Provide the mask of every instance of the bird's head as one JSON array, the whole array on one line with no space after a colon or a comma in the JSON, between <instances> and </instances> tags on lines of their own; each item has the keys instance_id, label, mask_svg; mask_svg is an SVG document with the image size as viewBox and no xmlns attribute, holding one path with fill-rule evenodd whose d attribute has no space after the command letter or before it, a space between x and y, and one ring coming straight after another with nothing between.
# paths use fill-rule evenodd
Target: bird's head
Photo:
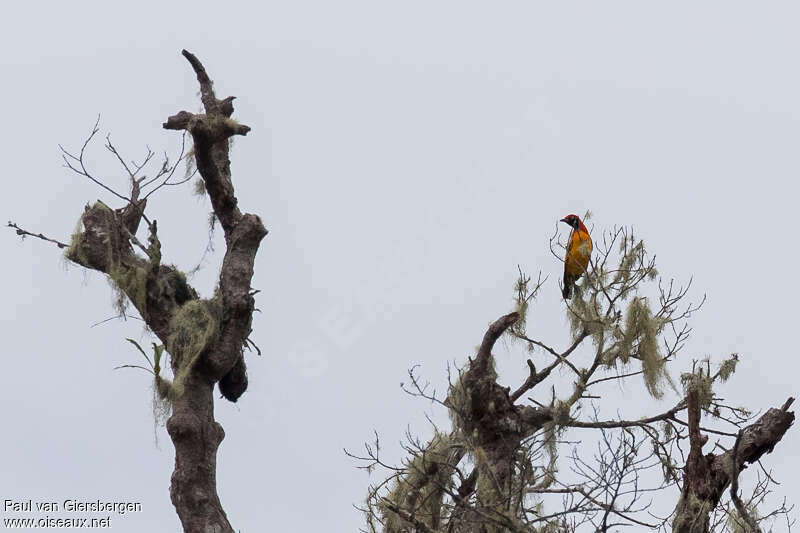
<instances>
[{"instance_id":1,"label":"bird's head","mask_svg":"<svg viewBox=\"0 0 800 533\"><path fill-rule=\"evenodd\" d=\"M570 214L559 221L566 223L575 230L584 229L582 230L586 231L585 227L582 222L578 216L574 214Z\"/></svg>"}]
</instances>

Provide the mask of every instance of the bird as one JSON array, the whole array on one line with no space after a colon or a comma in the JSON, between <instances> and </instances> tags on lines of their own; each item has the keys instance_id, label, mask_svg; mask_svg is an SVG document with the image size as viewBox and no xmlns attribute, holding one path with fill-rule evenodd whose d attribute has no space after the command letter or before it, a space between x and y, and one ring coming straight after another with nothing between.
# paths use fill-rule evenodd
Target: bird
<instances>
[{"instance_id":1,"label":"bird","mask_svg":"<svg viewBox=\"0 0 800 533\"><path fill-rule=\"evenodd\" d=\"M569 299L571 296L572 288L581 276L588 268L593 246L592 240L586 227L578 216L574 214L570 214L559 221L571 226L571 232L567 243L564 261L564 272L562 293L563 299Z\"/></svg>"}]
</instances>

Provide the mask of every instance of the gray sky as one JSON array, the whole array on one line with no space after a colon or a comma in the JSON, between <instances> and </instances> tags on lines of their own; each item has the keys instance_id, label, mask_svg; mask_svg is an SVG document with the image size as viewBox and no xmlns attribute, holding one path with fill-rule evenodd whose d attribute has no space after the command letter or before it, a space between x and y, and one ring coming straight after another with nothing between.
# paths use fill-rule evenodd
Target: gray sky
<instances>
[{"instance_id":1,"label":"gray sky","mask_svg":"<svg viewBox=\"0 0 800 533\"><path fill-rule=\"evenodd\" d=\"M560 347L569 334L556 281L561 267L546 247L559 217L592 209L596 233L614 225L632 225L657 257L662 275L693 283L690 296L709 300L691 322L695 332L672 373L689 369L693 358L741 353L740 369L722 393L734 403L763 410L797 394L796 308L800 293L794 269L800 253L793 227L800 169L799 5L788 2L671 2L669 7L640 2L423 2L313 1L221 4L134 2L9 3L0 24L5 127L1 131L5 183L0 212L27 228L67 241L86 202L112 197L62 168L57 143L78 149L99 112L102 126L128 160L141 157L146 143L157 151L177 148L179 136L160 127L169 114L200 108L195 79L179 52L184 46L205 62L220 96L237 95L236 117L253 131L236 141L231 160L241 208L261 215L270 231L257 258L254 286L260 290L254 336L265 355L248 355L250 389L237 405L218 401L217 415L227 434L219 451L218 486L223 504L236 530L354 531L363 521L350 504L362 502L369 478L341 453L381 433L389 459L400 459L399 442L406 428L428 435L422 413L431 406L404 396L398 386L413 363L441 390L447 361L464 361L479 342L488 322L509 311L517 265L552 276L531 316L528 330ZM167 493L174 451L163 427L157 430L160 449L154 445L150 382L144 373L111 369L138 359L125 337L151 342L136 320L89 326L113 315L109 287L103 277L64 267L58 249L35 240L20 241L6 231L2 318L5 359L3 462L0 499L118 499L142 502L143 512L115 519L113 532L180 529ZM166 260L188 270L199 261L206 243L207 200L197 200L185 186L163 192L147 207L158 222ZM776 469L782 495L800 494L796 427L764 464ZM503 382L516 387L528 372L520 349L499 347L496 352ZM124 187L123 175L99 141L90 150L92 166L111 186ZM221 255L219 249L193 281L206 296L211 291ZM617 405L625 416L642 390L631 386Z\"/></svg>"}]
</instances>

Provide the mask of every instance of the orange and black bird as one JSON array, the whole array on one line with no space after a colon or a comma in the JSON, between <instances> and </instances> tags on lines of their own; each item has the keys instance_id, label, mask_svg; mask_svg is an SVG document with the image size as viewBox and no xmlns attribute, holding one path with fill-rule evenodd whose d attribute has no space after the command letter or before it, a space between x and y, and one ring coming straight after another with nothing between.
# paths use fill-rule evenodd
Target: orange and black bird
<instances>
[{"instance_id":1,"label":"orange and black bird","mask_svg":"<svg viewBox=\"0 0 800 533\"><path fill-rule=\"evenodd\" d=\"M569 225L572 229L567 243L564 264L564 271L562 295L566 299L570 299L573 286L588 268L593 246L591 238L586 227L577 215L571 214L559 220Z\"/></svg>"}]
</instances>

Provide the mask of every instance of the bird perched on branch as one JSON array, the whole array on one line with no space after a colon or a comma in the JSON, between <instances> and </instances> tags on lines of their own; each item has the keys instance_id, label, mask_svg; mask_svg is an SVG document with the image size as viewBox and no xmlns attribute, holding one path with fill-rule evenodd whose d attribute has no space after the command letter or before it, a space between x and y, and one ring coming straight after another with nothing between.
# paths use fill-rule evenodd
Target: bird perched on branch
<instances>
[{"instance_id":1,"label":"bird perched on branch","mask_svg":"<svg viewBox=\"0 0 800 533\"><path fill-rule=\"evenodd\" d=\"M572 288L588 267L593 246L591 238L586 227L577 215L571 214L559 220L569 225L572 229L567 243L564 264L564 271L562 295L566 300L571 297Z\"/></svg>"}]
</instances>

